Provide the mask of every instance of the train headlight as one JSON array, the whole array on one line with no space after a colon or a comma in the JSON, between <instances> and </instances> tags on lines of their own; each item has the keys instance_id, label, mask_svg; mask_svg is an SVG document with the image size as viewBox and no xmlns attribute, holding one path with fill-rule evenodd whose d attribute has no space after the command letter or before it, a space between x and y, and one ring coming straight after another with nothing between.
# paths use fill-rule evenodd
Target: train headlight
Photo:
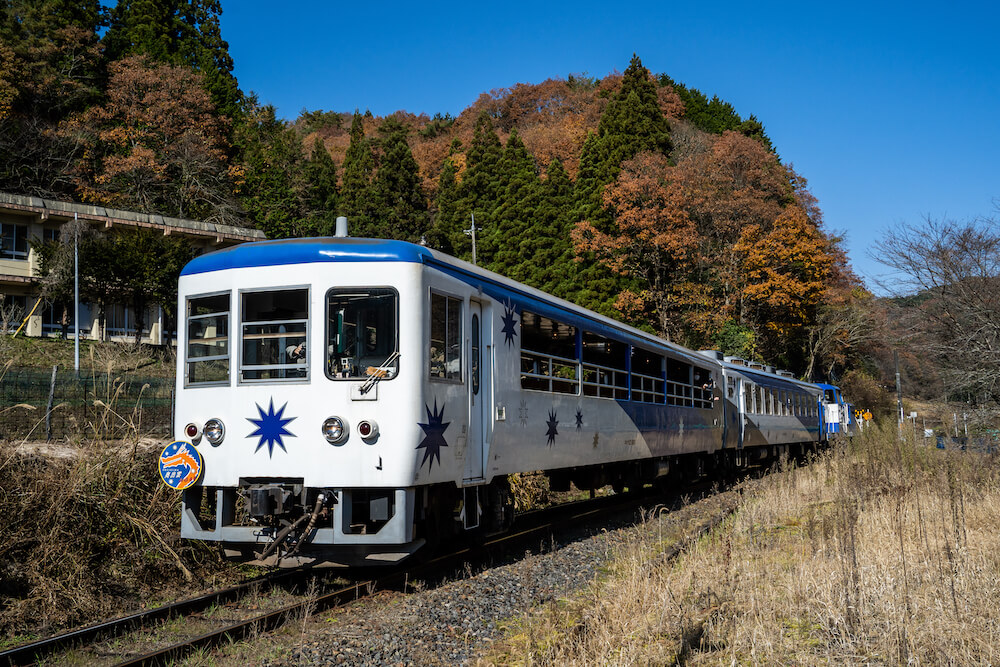
<instances>
[{"instance_id":1,"label":"train headlight","mask_svg":"<svg viewBox=\"0 0 1000 667\"><path fill-rule=\"evenodd\" d=\"M347 438L348 432L348 427L346 422L339 417L334 416L327 419L323 422L322 431L325 438L332 444L338 444L342 442Z\"/></svg>"},{"instance_id":2,"label":"train headlight","mask_svg":"<svg viewBox=\"0 0 1000 667\"><path fill-rule=\"evenodd\" d=\"M213 445L219 445L225 437L225 428L223 423L220 419L212 418L205 423L204 430L204 434L207 440Z\"/></svg>"},{"instance_id":3,"label":"train headlight","mask_svg":"<svg viewBox=\"0 0 1000 667\"><path fill-rule=\"evenodd\" d=\"M201 436L201 429L196 423L190 423L185 426L184 431L185 435L190 439L192 443L196 443L200 440Z\"/></svg>"},{"instance_id":4,"label":"train headlight","mask_svg":"<svg viewBox=\"0 0 1000 667\"><path fill-rule=\"evenodd\" d=\"M371 441L377 438L379 430L377 423L373 420L364 420L358 423L357 428L359 434L364 441Z\"/></svg>"}]
</instances>

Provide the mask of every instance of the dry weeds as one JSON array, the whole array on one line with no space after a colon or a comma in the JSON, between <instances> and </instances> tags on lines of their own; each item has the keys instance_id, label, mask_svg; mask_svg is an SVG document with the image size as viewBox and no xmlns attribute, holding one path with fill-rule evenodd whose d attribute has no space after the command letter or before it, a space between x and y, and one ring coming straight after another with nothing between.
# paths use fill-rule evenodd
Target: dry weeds
<instances>
[{"instance_id":1,"label":"dry weeds","mask_svg":"<svg viewBox=\"0 0 1000 667\"><path fill-rule=\"evenodd\" d=\"M996 456L932 449L897 440L895 430L873 430L824 454L807 467L790 467L752 487L734 517L671 563L660 556L666 546L657 534L655 518L634 540L617 551L611 573L578 598L530 611L484 662L506 664L994 664L1000 662L1000 582L1000 483Z\"/></svg>"},{"instance_id":2,"label":"dry weeds","mask_svg":"<svg viewBox=\"0 0 1000 667\"><path fill-rule=\"evenodd\" d=\"M109 381L89 397L98 409L77 441L51 448L24 441L0 441L0 571L0 638L52 632L65 626L95 622L151 602L182 596L188 589L216 576L232 578L234 568L223 563L215 550L200 544L179 541L179 499L177 493L161 483L158 468L159 447L150 447L142 423L140 404L123 401L123 378L109 376ZM105 355L99 361L110 371L134 366L142 351L123 348Z\"/></svg>"}]
</instances>

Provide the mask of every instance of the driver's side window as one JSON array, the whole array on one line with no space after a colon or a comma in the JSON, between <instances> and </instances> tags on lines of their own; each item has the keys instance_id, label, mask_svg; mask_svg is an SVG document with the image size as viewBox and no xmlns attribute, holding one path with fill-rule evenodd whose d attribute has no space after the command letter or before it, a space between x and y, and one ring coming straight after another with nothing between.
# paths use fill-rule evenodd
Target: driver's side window
<instances>
[{"instance_id":1,"label":"driver's side window","mask_svg":"<svg viewBox=\"0 0 1000 667\"><path fill-rule=\"evenodd\" d=\"M461 338L462 304L461 299L431 292L430 322L429 375L430 379L458 382L462 382L461 353Z\"/></svg>"}]
</instances>

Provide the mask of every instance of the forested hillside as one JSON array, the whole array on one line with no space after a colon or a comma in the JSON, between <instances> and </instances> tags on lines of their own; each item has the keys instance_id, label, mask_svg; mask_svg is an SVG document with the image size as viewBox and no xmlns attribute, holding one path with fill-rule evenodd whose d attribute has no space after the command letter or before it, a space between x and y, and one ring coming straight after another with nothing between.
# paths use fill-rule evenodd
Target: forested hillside
<instances>
[{"instance_id":1,"label":"forested hillside","mask_svg":"<svg viewBox=\"0 0 1000 667\"><path fill-rule=\"evenodd\" d=\"M710 347L784 366L818 378L845 367L878 328L867 294L851 271L839 240L823 226L821 211L804 178L780 160L760 121L661 74L653 76L635 56L623 72L600 78L574 75L487 92L457 116L398 113L380 118L362 110L306 111L289 123L238 85L219 21L219 0L122 0L107 10L96 0L4 0L0 40L0 190L256 227L272 238L330 234L338 214L350 218L352 235L406 239L471 260L471 241L464 232L476 216L478 264L695 348Z\"/></svg>"}]
</instances>

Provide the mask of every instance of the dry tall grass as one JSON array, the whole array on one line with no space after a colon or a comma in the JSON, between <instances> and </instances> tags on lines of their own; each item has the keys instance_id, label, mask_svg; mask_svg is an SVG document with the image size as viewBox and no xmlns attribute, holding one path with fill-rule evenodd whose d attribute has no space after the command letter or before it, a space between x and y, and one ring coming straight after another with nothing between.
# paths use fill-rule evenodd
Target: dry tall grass
<instances>
[{"instance_id":1,"label":"dry tall grass","mask_svg":"<svg viewBox=\"0 0 1000 667\"><path fill-rule=\"evenodd\" d=\"M169 599L202 575L207 579L231 573L214 549L195 543L179 542L179 495L161 483L158 468L159 447L140 446L144 436L141 406L123 401L123 378L110 375L123 355L108 355L100 361L109 369L107 384L95 386L93 421L85 425L76 441L49 448L26 442L0 440L0 618L0 647L9 638L35 634L68 625L94 622L140 606L143 601Z\"/></svg>"},{"instance_id":2,"label":"dry tall grass","mask_svg":"<svg viewBox=\"0 0 1000 667\"><path fill-rule=\"evenodd\" d=\"M528 624L498 646L488 662L526 664L995 664L1000 661L1000 466L995 456L933 449L897 440L895 430L873 430L825 454L807 467L791 467L749 487L735 517L672 563L663 563L654 519L616 554L611 574L580 597L530 614Z\"/></svg>"}]
</instances>

